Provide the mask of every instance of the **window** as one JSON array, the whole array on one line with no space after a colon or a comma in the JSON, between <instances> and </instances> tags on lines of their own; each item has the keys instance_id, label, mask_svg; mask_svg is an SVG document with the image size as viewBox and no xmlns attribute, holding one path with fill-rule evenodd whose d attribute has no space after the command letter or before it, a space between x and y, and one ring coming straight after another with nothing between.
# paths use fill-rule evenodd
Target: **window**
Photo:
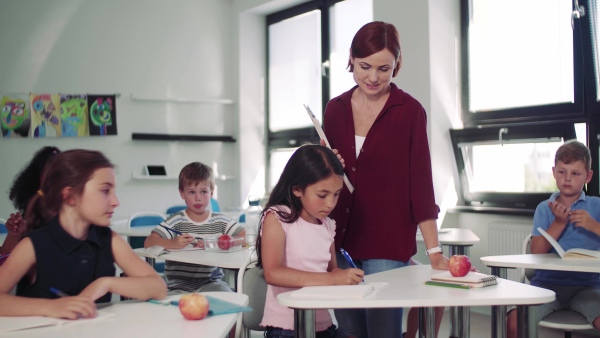
<instances>
[{"instance_id":1,"label":"window","mask_svg":"<svg viewBox=\"0 0 600 338\"><path fill-rule=\"evenodd\" d=\"M478 0L461 0L462 23L462 113L465 129L450 131L458 169L463 202L468 206L496 206L532 209L556 189L551 173L556 149L566 140L576 138L592 149L592 169L598 174L598 138L600 134L600 90L598 40L595 29L599 24L595 0L510 0L500 1ZM588 188L588 194L597 195L600 190L598 178L594 177Z\"/></svg>"},{"instance_id":2,"label":"window","mask_svg":"<svg viewBox=\"0 0 600 338\"><path fill-rule=\"evenodd\" d=\"M296 148L306 142L318 142L319 138L303 106L307 104L320 122L325 106L329 100L354 86L352 75L346 69L351 40L358 29L364 24L373 20L372 0L316 0L267 16L268 65L267 98L268 143L267 152L267 191L271 191L288 159Z\"/></svg>"}]
</instances>

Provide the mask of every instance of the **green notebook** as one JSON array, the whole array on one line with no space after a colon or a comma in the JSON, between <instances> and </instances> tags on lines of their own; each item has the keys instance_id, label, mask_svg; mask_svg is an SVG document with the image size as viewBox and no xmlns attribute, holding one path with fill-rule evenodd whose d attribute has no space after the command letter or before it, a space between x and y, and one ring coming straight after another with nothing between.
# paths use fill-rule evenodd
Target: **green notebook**
<instances>
[{"instance_id":1,"label":"green notebook","mask_svg":"<svg viewBox=\"0 0 600 338\"><path fill-rule=\"evenodd\" d=\"M205 295L205 296L209 302L209 311L208 316L213 316L218 315L252 311L252 308L228 302L220 299ZM178 301L170 301L170 304L175 305L179 305Z\"/></svg>"}]
</instances>

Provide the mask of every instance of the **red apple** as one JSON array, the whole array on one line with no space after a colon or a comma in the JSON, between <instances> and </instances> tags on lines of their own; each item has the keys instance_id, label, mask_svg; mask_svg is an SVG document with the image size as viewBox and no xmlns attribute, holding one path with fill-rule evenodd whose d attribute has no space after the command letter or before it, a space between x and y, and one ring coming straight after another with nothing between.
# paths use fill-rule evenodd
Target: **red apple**
<instances>
[{"instance_id":1,"label":"red apple","mask_svg":"<svg viewBox=\"0 0 600 338\"><path fill-rule=\"evenodd\" d=\"M472 265L470 260L468 256L464 255L453 255L449 260L448 267L449 272L450 271L451 275L457 277L461 277L467 275L470 270Z\"/></svg>"},{"instance_id":2,"label":"red apple","mask_svg":"<svg viewBox=\"0 0 600 338\"><path fill-rule=\"evenodd\" d=\"M186 294L181 297L178 304L180 311L184 317L189 320L197 320L202 319L206 317L209 311L209 303L207 299L204 295L197 293L192 293L190 294Z\"/></svg>"},{"instance_id":3,"label":"red apple","mask_svg":"<svg viewBox=\"0 0 600 338\"><path fill-rule=\"evenodd\" d=\"M233 239L230 235L226 234L222 234L218 239L218 247L222 250L228 250L232 248L234 246Z\"/></svg>"}]
</instances>

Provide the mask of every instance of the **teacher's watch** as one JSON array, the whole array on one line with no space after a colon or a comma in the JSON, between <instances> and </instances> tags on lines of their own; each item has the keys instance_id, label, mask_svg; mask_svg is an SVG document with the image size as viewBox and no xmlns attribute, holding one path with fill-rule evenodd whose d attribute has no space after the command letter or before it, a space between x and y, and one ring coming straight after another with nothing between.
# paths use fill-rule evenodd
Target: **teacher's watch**
<instances>
[{"instance_id":1,"label":"teacher's watch","mask_svg":"<svg viewBox=\"0 0 600 338\"><path fill-rule=\"evenodd\" d=\"M429 256L430 254L437 253L443 253L442 247L441 244L438 244L438 246L431 248L426 250L426 255Z\"/></svg>"}]
</instances>

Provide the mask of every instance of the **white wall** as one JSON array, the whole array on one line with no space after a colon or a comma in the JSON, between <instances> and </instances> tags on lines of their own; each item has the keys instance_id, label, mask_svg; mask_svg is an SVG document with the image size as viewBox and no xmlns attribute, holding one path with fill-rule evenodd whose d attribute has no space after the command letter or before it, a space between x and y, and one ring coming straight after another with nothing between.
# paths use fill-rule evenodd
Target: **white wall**
<instances>
[{"instance_id":1,"label":"white wall","mask_svg":"<svg viewBox=\"0 0 600 338\"><path fill-rule=\"evenodd\" d=\"M140 181L131 179L132 172L140 173L145 163L164 163L174 177L184 165L193 161L200 161L217 168L219 175L234 176L234 180L218 181L218 199L224 207L239 204L239 169L238 151L239 143L197 142L132 141L131 132L147 132L238 136L237 100L233 105L134 101L131 95L155 98L179 97L183 98L236 99L237 91L233 81L236 59L232 46L233 25L232 2L219 0L126 0L60 0L48 1L26 0L19 1L1 0L0 9L0 92L120 93L117 103L118 136L68 139L0 139L4 180L0 180L0 215L8 216L13 210L6 193L14 176L40 147L50 143L64 150L78 147L102 150L117 166L118 194L122 203L114 215L117 220L137 211L152 210L164 212L167 206L182 203L177 191L177 181Z\"/></svg>"},{"instance_id":2,"label":"white wall","mask_svg":"<svg viewBox=\"0 0 600 338\"><path fill-rule=\"evenodd\" d=\"M217 181L219 202L225 208L241 205L249 193L257 192L256 183L264 179L265 141L264 137L265 15L305 1L301 0L52 0L0 0L0 92L121 93L117 102L119 135L103 138L0 140L1 169L6 179L0 181L0 218L13 211L7 192L14 176L40 146L52 144L64 149L79 147L103 150L117 165L118 193L122 203L115 216L119 220L136 211L149 210L163 211L170 204L180 203L176 181L140 181L131 179L132 172L140 173L145 163L165 163L173 176L190 161L201 161L211 165L217 164L218 174L232 176L233 180ZM403 67L394 81L423 104L428 113L436 202L443 206L455 199L453 176L455 165L448 133L450 127L460 127L459 45L460 29L458 0L374 0L374 19L392 22L400 32L403 55ZM131 132L150 132L234 135L238 143L196 142L131 141ZM485 255L486 227L493 219L511 221L512 217L471 214L449 214L444 221L444 227L469 227L482 238L482 245L473 247L472 255ZM227 98L235 100L233 105L133 101L131 94L146 97ZM517 222L526 222L530 219L516 217Z\"/></svg>"}]
</instances>

